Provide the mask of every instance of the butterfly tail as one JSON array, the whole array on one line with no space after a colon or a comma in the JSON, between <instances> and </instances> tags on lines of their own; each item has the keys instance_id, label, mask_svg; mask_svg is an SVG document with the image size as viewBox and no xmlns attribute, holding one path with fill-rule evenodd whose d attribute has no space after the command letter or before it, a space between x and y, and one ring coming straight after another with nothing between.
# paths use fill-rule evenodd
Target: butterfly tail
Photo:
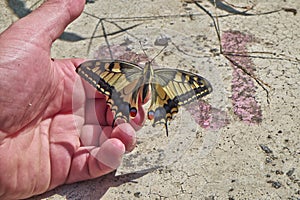
<instances>
[{"instance_id":1,"label":"butterfly tail","mask_svg":"<svg viewBox=\"0 0 300 200\"><path fill-rule=\"evenodd\" d=\"M166 135L168 138L168 126L166 121L165 123Z\"/></svg>"}]
</instances>

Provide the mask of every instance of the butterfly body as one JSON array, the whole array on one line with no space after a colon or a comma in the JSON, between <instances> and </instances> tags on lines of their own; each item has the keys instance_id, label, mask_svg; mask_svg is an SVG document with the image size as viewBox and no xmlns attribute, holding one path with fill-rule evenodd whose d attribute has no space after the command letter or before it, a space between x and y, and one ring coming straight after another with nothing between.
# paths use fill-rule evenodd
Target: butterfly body
<instances>
[{"instance_id":1,"label":"butterfly body","mask_svg":"<svg viewBox=\"0 0 300 200\"><path fill-rule=\"evenodd\" d=\"M146 63L144 68L129 62L117 60L91 60L83 63L75 70L79 75L107 97L107 103L115 114L114 121L118 118L123 118L126 122L131 118L135 117L138 111L138 102L140 98L144 102L148 95L151 94L151 102L148 111L148 119L153 121L153 126L161 123L165 125L167 134L168 136L167 122L171 120L178 111L179 107L204 96L212 92L212 88L209 82L201 76L182 70L165 68L161 69L153 69L150 62Z\"/></svg>"}]
</instances>

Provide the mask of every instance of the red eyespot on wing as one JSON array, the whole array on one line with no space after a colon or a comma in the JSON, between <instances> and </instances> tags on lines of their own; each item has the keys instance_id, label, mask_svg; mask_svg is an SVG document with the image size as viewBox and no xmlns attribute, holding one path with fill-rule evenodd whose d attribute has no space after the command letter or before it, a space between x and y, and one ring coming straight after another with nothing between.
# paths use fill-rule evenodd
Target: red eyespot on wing
<instances>
[{"instance_id":1,"label":"red eyespot on wing","mask_svg":"<svg viewBox=\"0 0 300 200\"><path fill-rule=\"evenodd\" d=\"M130 117L134 117L133 118L137 115L137 109L133 107L134 108L130 108Z\"/></svg>"},{"instance_id":2,"label":"red eyespot on wing","mask_svg":"<svg viewBox=\"0 0 300 200\"><path fill-rule=\"evenodd\" d=\"M148 119L150 120L154 119L154 110L153 112L152 110L148 112Z\"/></svg>"}]
</instances>

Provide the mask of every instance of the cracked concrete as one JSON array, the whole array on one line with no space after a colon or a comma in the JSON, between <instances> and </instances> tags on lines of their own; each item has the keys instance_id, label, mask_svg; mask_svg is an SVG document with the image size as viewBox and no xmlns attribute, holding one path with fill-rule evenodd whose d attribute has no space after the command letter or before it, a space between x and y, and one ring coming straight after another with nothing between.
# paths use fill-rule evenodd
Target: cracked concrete
<instances>
[{"instance_id":1,"label":"cracked concrete","mask_svg":"<svg viewBox=\"0 0 300 200\"><path fill-rule=\"evenodd\" d=\"M107 37L111 45L125 45L126 49L142 54L140 40L150 58L154 57L163 47L153 45L158 38L170 38L168 47L155 60L157 65L194 71L208 79L215 90L207 99L211 109L222 111L219 116L210 113L220 126L213 128L210 120L207 128L201 128L184 108L170 124L170 136L166 137L163 127L153 127L148 124L138 132L138 146L133 152L125 156L123 164L116 174L112 173L97 179L69 185L65 185L30 199L202 199L300 199L300 171L299 167L300 157L300 75L299 59L300 47L300 37L299 14L293 14L300 9L300 3L296 0L278 1L257 1L254 8L245 13L235 12L244 10L220 3L216 9L209 1L197 1L210 12L218 16L221 34L238 31L243 34L253 36L253 41L246 44L247 56L255 67L254 75L269 85L270 103L267 103L266 92L253 80L255 92L254 99L261 109L261 118L258 123L248 124L236 116L232 81L236 76L230 63L223 55L219 54L219 42L210 18L194 4L178 0L137 0L129 1L108 0L87 4L84 13L66 29L65 37L55 42L51 55L56 58L81 57L92 58L99 56L99 48L106 44L100 27L93 33L99 20L91 15L103 18L107 33L118 32L119 28L113 24L129 30ZM1 2L0 30L2 31L19 18L5 2ZM22 5L18 5L17 10L28 8L37 1L31 0ZM249 6L248 1L230 1L234 6Z\"/></svg>"}]
</instances>

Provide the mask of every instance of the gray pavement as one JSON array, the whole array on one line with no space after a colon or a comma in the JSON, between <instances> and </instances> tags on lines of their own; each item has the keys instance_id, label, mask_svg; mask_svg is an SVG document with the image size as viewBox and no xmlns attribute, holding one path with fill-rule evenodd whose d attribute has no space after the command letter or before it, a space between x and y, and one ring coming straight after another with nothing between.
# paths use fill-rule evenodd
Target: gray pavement
<instances>
[{"instance_id":1,"label":"gray pavement","mask_svg":"<svg viewBox=\"0 0 300 200\"><path fill-rule=\"evenodd\" d=\"M114 33L107 37L115 57L123 53L126 49L143 55L142 46L151 59L163 48L156 43L167 41L169 45L155 60L155 65L190 70L198 73L210 81L214 89L213 93L206 99L206 106L196 105L191 115L191 108L182 109L169 127L170 136L166 137L164 128L159 126L153 128L148 122L138 133L138 144L135 150L124 157L123 164L116 172L96 179L59 187L30 199L208 199L300 199L300 69L299 65L300 39L299 13L294 15L294 11L300 11L300 2L296 0L278 1L256 1L256 5L248 11L226 4L219 3L217 9L208 1L197 2L218 17L224 50L243 50L249 52L239 57L229 57L252 74L252 78L235 68L224 55L219 54L219 42L211 20L207 14L194 4L178 0L113 0L103 1L97 0L93 3L87 4L84 13L66 29L64 36L53 45L52 56L56 58L82 57L87 58L109 58L109 54L103 52L103 46L107 45L104 39L102 29L98 24L101 17L107 33ZM23 5L15 6L15 13L5 0L0 2L0 32L6 28L36 2L32 0ZM229 1L236 6L250 6L249 1ZM234 89L244 89L250 95L236 94ZM208 119L204 117L198 113L207 113ZM263 87L269 91L269 98Z\"/></svg>"}]
</instances>

